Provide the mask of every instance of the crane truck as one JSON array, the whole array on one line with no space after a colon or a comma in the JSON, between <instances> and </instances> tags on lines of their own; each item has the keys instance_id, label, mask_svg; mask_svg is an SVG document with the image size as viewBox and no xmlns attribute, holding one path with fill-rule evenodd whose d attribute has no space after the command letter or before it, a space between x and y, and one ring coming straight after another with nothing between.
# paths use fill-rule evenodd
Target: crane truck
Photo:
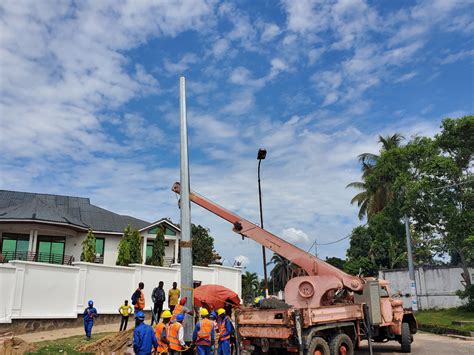
<instances>
[{"instance_id":1,"label":"crane truck","mask_svg":"<svg viewBox=\"0 0 474 355\"><path fill-rule=\"evenodd\" d=\"M235 233L253 240L285 258L302 269L305 275L292 278L287 283L284 290L285 303L276 307L244 307L236 311L236 328L241 348L253 354L270 353L291 353L323 355L353 354L354 349L359 347L362 340L381 342L392 340L399 341L402 352L410 352L413 336L417 331L417 323L412 311L403 308L403 301L392 295L387 280L350 275L247 220L209 200L191 190L189 200L231 223ZM175 193L180 194L180 185L177 181L172 188Z\"/></svg>"}]
</instances>

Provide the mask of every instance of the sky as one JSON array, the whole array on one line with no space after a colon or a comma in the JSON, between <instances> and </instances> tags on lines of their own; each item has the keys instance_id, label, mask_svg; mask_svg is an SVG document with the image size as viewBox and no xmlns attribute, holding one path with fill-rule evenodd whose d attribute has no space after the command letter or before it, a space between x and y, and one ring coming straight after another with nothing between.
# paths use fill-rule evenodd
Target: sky
<instances>
[{"instance_id":1,"label":"sky","mask_svg":"<svg viewBox=\"0 0 474 355\"><path fill-rule=\"evenodd\" d=\"M6 1L0 3L0 189L89 197L95 205L152 222L166 216L179 223L177 199L170 189L179 178L179 75L186 76L191 188L247 219L258 223L257 150L264 147L269 152L261 167L264 227L307 251L316 240L318 255L344 257L349 239L323 246L348 235L360 222L350 201L357 191L346 189L346 184L361 179L357 154L379 151L378 136L401 133L408 139L416 135L435 135L443 118L473 114L474 2L461 0L379 1L352 0L336 1L237 1L194 0L176 1ZM260 246L233 233L231 225L195 205L192 209L192 222L208 227L215 239L215 248L224 258L224 265L232 265L236 259L244 262L246 269L262 275L262 259Z\"/></svg>"}]
</instances>

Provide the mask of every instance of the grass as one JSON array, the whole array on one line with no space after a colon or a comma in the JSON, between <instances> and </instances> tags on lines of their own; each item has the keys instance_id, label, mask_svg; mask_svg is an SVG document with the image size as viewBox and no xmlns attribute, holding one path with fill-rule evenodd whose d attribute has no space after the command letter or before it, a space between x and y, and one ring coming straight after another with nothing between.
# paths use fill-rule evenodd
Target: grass
<instances>
[{"instance_id":1,"label":"grass","mask_svg":"<svg viewBox=\"0 0 474 355\"><path fill-rule=\"evenodd\" d=\"M469 312L463 309L459 308L452 308L454 309L438 310L426 310L417 312L415 316L419 323L423 325L428 325L440 327L444 327L464 331L474 331L474 323L472 324L460 326L452 324L452 321L470 321L474 322L474 312Z\"/></svg>"},{"instance_id":2,"label":"grass","mask_svg":"<svg viewBox=\"0 0 474 355\"><path fill-rule=\"evenodd\" d=\"M88 354L94 354L92 353L88 353L78 352L73 350L78 346L87 342L84 336L80 335L67 338L60 339L40 342L36 343L37 351L27 353L33 355L65 354L69 355ZM98 334L93 334L91 342L93 342L113 333L100 333Z\"/></svg>"}]
</instances>

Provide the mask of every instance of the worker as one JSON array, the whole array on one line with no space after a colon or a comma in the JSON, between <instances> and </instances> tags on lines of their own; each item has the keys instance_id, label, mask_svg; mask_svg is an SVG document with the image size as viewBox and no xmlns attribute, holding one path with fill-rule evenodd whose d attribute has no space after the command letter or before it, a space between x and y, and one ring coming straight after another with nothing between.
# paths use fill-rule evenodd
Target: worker
<instances>
[{"instance_id":1,"label":"worker","mask_svg":"<svg viewBox=\"0 0 474 355\"><path fill-rule=\"evenodd\" d=\"M153 309L154 316L152 316L151 323L152 326L156 316L156 322L158 323L163 310L163 305L165 301L165 292L163 288L165 282L161 281L160 281L157 287L153 290L152 295L152 301L154 306Z\"/></svg>"},{"instance_id":2,"label":"worker","mask_svg":"<svg viewBox=\"0 0 474 355\"><path fill-rule=\"evenodd\" d=\"M218 355L231 355L231 348L230 339L233 332L233 326L231 321L223 308L219 308L217 312L218 317L217 321L219 330L218 353Z\"/></svg>"},{"instance_id":3,"label":"worker","mask_svg":"<svg viewBox=\"0 0 474 355\"><path fill-rule=\"evenodd\" d=\"M135 323L134 336L133 347L135 354L142 355L151 355L152 351L156 351L158 344L153 328L151 326L144 323L145 315L142 310L135 313Z\"/></svg>"},{"instance_id":4,"label":"worker","mask_svg":"<svg viewBox=\"0 0 474 355\"><path fill-rule=\"evenodd\" d=\"M94 304L92 300L88 300L88 307L84 309L83 317L84 327L87 340L91 340L91 335L92 329L94 322L94 318L98 316L96 308L93 307Z\"/></svg>"},{"instance_id":5,"label":"worker","mask_svg":"<svg viewBox=\"0 0 474 355\"><path fill-rule=\"evenodd\" d=\"M177 288L177 283L175 282L173 282L172 287L169 291L168 294L168 302L170 311L173 312L177 304L180 297L180 289Z\"/></svg>"},{"instance_id":6,"label":"worker","mask_svg":"<svg viewBox=\"0 0 474 355\"><path fill-rule=\"evenodd\" d=\"M169 331L169 351L170 355L177 355L187 350L188 348L184 340L184 329L182 323L185 317L183 314L178 314L175 321L170 324Z\"/></svg>"},{"instance_id":7,"label":"worker","mask_svg":"<svg viewBox=\"0 0 474 355\"><path fill-rule=\"evenodd\" d=\"M193 315L193 312L186 307L185 305L187 301L187 297L184 297L180 299L179 303L174 309L172 313L172 321L176 320L176 316L179 314L183 314L184 315L186 314Z\"/></svg>"},{"instance_id":8,"label":"worker","mask_svg":"<svg viewBox=\"0 0 474 355\"><path fill-rule=\"evenodd\" d=\"M216 354L216 351L214 350L218 349L217 338L218 338L217 333L219 329L218 330L217 319L217 314L215 311L211 311L209 315L209 319L211 320L216 337L215 342L211 344L211 354Z\"/></svg>"},{"instance_id":9,"label":"worker","mask_svg":"<svg viewBox=\"0 0 474 355\"><path fill-rule=\"evenodd\" d=\"M132 298L132 303L134 306L135 314L139 311L143 311L145 308L145 297L143 289L144 289L144 284L143 282L139 282L138 287L132 295L131 300Z\"/></svg>"},{"instance_id":10,"label":"worker","mask_svg":"<svg viewBox=\"0 0 474 355\"><path fill-rule=\"evenodd\" d=\"M211 355L211 346L215 341L215 333L212 322L209 318L209 314L208 309L202 308L200 312L201 317L201 321L197 322L195 329L193 333L193 341L197 346L197 351L198 355Z\"/></svg>"},{"instance_id":11,"label":"worker","mask_svg":"<svg viewBox=\"0 0 474 355\"><path fill-rule=\"evenodd\" d=\"M132 307L128 304L128 300L126 300L125 299L124 304L119 307L119 312L121 315L121 322L119 331L125 331L127 327L129 316L132 312L133 311Z\"/></svg>"},{"instance_id":12,"label":"worker","mask_svg":"<svg viewBox=\"0 0 474 355\"><path fill-rule=\"evenodd\" d=\"M158 343L158 353L163 354L168 352L170 322L172 314L169 310L166 310L161 313L162 322L158 322L158 323L155 329L155 333Z\"/></svg>"}]
</instances>

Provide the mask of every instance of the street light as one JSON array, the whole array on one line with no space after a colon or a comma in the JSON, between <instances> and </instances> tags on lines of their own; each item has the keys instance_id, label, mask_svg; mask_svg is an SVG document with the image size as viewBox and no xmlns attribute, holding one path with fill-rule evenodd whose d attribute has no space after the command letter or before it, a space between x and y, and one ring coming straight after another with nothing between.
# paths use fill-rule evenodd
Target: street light
<instances>
[{"instance_id":1,"label":"street light","mask_svg":"<svg viewBox=\"0 0 474 355\"><path fill-rule=\"evenodd\" d=\"M257 158L259 162L258 165L258 186L259 196L260 218L260 225L262 229L264 229L263 220L261 190L260 169L261 161L265 159L267 153L266 149L265 149L260 148L258 152ZM264 281L265 289L265 296L268 297L268 283L267 274L266 263L267 265L266 258L266 253L265 248L262 244L263 265L264 275L265 283Z\"/></svg>"}]
</instances>

